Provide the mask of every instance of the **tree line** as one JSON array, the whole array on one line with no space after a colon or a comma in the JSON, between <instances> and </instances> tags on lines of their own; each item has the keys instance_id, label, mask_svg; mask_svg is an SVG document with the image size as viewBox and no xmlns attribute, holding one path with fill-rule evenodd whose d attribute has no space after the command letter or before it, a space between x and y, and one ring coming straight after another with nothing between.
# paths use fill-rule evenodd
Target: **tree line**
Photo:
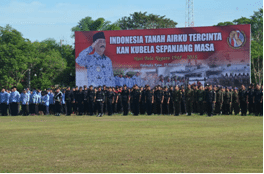
<instances>
[{"instance_id":1,"label":"tree line","mask_svg":"<svg viewBox=\"0 0 264 174\"><path fill-rule=\"evenodd\" d=\"M45 89L51 86L57 85L66 86L75 86L75 48L70 45L61 45L53 39L49 38L40 42L36 41L32 42L28 39L24 38L20 32L8 25L4 27L0 27L0 86L8 88L15 85L20 89L28 87ZM74 31L91 31L114 30L148 29L169 28L175 28L178 23L164 16L152 14L147 14L147 12L136 12L121 18L117 21L113 23L102 18L100 18L93 20L92 17L86 17L80 20L76 26L72 27L72 37L74 37ZM263 9L259 9L258 11L254 11L252 16L248 18L244 17L231 21L221 22L215 26L235 25L240 24L251 24L251 77L253 83L263 83Z\"/></svg>"}]
</instances>

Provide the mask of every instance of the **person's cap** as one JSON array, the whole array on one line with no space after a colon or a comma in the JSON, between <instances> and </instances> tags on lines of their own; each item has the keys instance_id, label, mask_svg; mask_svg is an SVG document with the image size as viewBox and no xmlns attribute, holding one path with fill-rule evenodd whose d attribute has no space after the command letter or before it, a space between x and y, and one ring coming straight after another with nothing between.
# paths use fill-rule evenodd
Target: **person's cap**
<instances>
[{"instance_id":1,"label":"person's cap","mask_svg":"<svg viewBox=\"0 0 264 174\"><path fill-rule=\"evenodd\" d=\"M123 87L127 87L126 83L125 85L124 83Z\"/></svg>"},{"instance_id":2,"label":"person's cap","mask_svg":"<svg viewBox=\"0 0 264 174\"><path fill-rule=\"evenodd\" d=\"M46 89L49 90L50 90L50 88Z\"/></svg>"},{"instance_id":3,"label":"person's cap","mask_svg":"<svg viewBox=\"0 0 264 174\"><path fill-rule=\"evenodd\" d=\"M238 90L238 88L236 87L233 89Z\"/></svg>"},{"instance_id":4,"label":"person's cap","mask_svg":"<svg viewBox=\"0 0 264 174\"><path fill-rule=\"evenodd\" d=\"M103 32L99 32L93 35L93 42L94 42L98 39L105 39L105 36Z\"/></svg>"},{"instance_id":5,"label":"person's cap","mask_svg":"<svg viewBox=\"0 0 264 174\"><path fill-rule=\"evenodd\" d=\"M98 86L98 88L101 88L101 86Z\"/></svg>"},{"instance_id":6,"label":"person's cap","mask_svg":"<svg viewBox=\"0 0 264 174\"><path fill-rule=\"evenodd\" d=\"M92 85L90 85L89 88L94 86Z\"/></svg>"}]
</instances>

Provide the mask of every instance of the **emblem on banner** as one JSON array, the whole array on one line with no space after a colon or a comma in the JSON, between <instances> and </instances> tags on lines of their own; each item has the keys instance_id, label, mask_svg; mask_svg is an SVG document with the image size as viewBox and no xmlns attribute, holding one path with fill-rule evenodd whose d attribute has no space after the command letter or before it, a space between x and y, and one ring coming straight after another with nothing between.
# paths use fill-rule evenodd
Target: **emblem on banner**
<instances>
[{"instance_id":1,"label":"emblem on banner","mask_svg":"<svg viewBox=\"0 0 264 174\"><path fill-rule=\"evenodd\" d=\"M236 49L238 49L242 47L242 45L243 47L246 41L246 38L244 32L242 31L236 30L232 30L234 31L231 31L228 38L227 39L228 45L233 48Z\"/></svg>"}]
</instances>

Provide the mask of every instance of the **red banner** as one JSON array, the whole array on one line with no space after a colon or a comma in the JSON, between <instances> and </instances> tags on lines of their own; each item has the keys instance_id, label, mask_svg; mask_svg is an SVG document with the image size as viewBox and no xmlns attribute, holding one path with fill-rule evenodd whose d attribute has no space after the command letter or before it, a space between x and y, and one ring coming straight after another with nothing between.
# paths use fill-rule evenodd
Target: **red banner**
<instances>
[{"instance_id":1,"label":"red banner","mask_svg":"<svg viewBox=\"0 0 264 174\"><path fill-rule=\"evenodd\" d=\"M158 77L164 78L168 78L184 76L184 80L192 81L192 75L187 71L195 71L204 66L204 72L200 75L193 75L196 79L200 76L206 80L199 80L205 82L213 75L218 75L231 76L247 74L250 76L250 25L232 25L230 26L198 27L186 28L155 29L135 30L125 30L105 31L97 38L105 39L105 49L102 54L112 61L113 76L128 75L127 72L139 72L143 69L148 69L149 71L141 72L141 77L147 77L146 72L152 72L156 71ZM80 57L80 53L91 46L95 40L94 35L100 31L91 31L87 32L75 31L75 48L76 58ZM76 60L76 71L88 68ZM80 77L77 86L87 85L87 82L82 83ZM93 55L96 51L92 49L86 54ZM99 65L96 70L102 72ZM161 73L165 70L165 74ZM89 78L89 73L86 77ZM165 69L169 70L167 73ZM78 75L76 77L78 82ZM234 84L233 86L238 86Z\"/></svg>"}]
</instances>

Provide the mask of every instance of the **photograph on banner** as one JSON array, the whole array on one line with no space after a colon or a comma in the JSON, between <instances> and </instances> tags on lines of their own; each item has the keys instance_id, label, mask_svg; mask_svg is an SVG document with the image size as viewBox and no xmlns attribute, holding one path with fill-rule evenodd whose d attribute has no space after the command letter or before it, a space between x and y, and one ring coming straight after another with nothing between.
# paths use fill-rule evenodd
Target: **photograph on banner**
<instances>
[{"instance_id":1,"label":"photograph on banner","mask_svg":"<svg viewBox=\"0 0 264 174\"><path fill-rule=\"evenodd\" d=\"M202 85L207 84L239 87L244 83L247 87L250 83L250 25L231 25L229 26L197 27L181 28L156 29L100 31L75 31L75 38L76 76L76 86L92 85L95 86L123 86L125 83L129 88L136 84L143 87L147 84L153 87L157 85L166 86L171 86L191 84Z\"/></svg>"}]
</instances>

